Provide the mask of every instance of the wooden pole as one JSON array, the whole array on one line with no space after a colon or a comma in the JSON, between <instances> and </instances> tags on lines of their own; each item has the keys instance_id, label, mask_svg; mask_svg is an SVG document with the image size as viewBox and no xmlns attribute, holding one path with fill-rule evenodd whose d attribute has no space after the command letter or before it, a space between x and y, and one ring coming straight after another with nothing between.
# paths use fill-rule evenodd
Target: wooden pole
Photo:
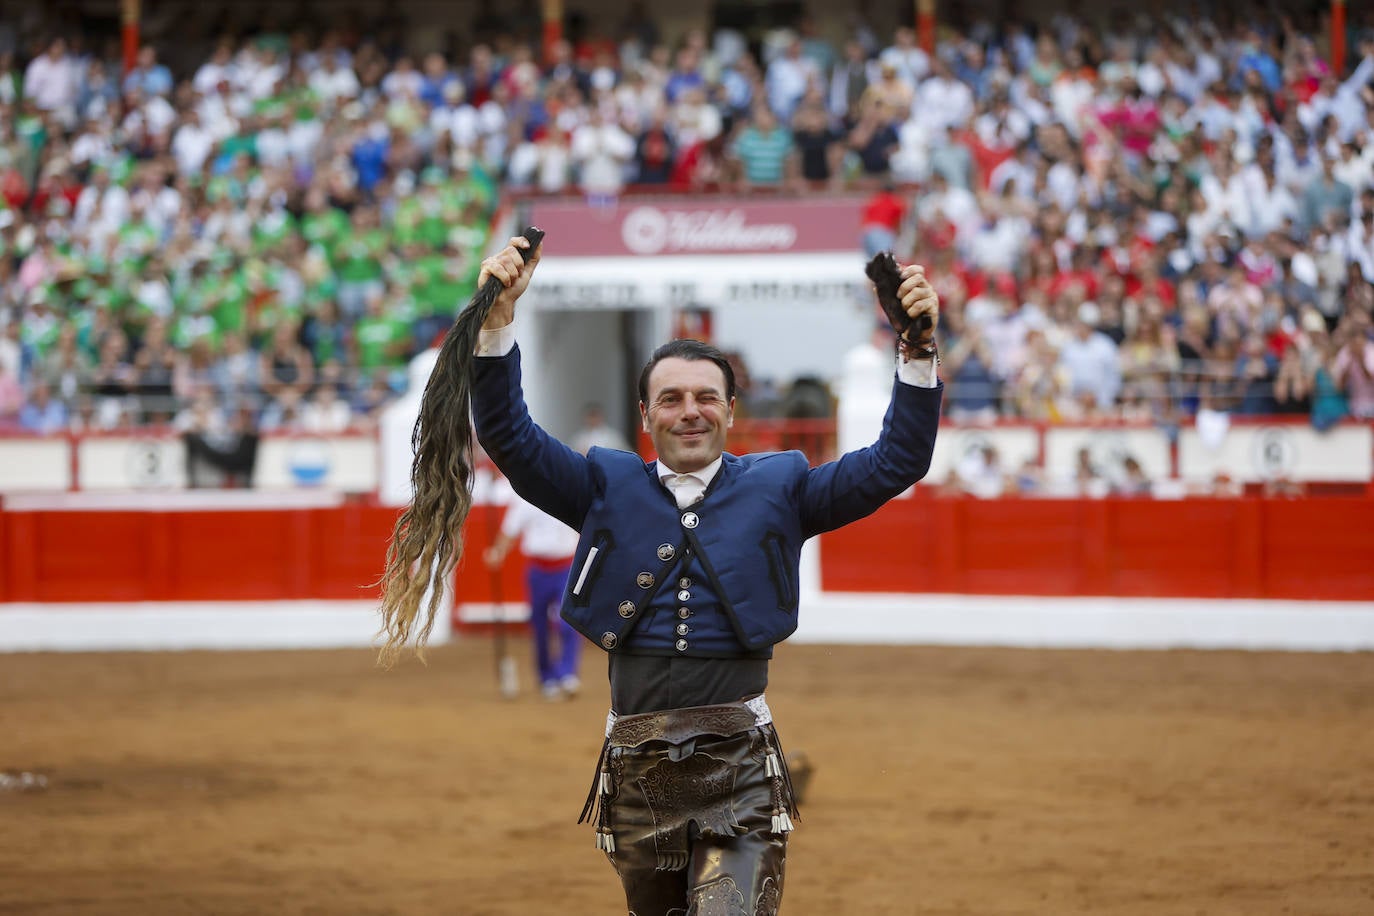
<instances>
[{"instance_id":1,"label":"wooden pole","mask_svg":"<svg viewBox=\"0 0 1374 916\"><path fill-rule=\"evenodd\" d=\"M935 35L936 27L935 0L916 0L916 21L919 46L929 55L933 55L935 51Z\"/></svg>"},{"instance_id":2,"label":"wooden pole","mask_svg":"<svg viewBox=\"0 0 1374 916\"><path fill-rule=\"evenodd\" d=\"M563 0L542 0L542 51L543 59L546 64L552 61L553 47L563 38L563 28L564 6Z\"/></svg>"},{"instance_id":3,"label":"wooden pole","mask_svg":"<svg viewBox=\"0 0 1374 916\"><path fill-rule=\"evenodd\" d=\"M1344 77L1345 60L1346 50L1345 46L1346 34L1346 0L1331 0L1330 32L1331 64L1338 81Z\"/></svg>"},{"instance_id":4,"label":"wooden pole","mask_svg":"<svg viewBox=\"0 0 1374 916\"><path fill-rule=\"evenodd\" d=\"M132 70L136 65L140 37L139 30L141 0L121 0L122 50L122 59L123 69L125 74Z\"/></svg>"}]
</instances>

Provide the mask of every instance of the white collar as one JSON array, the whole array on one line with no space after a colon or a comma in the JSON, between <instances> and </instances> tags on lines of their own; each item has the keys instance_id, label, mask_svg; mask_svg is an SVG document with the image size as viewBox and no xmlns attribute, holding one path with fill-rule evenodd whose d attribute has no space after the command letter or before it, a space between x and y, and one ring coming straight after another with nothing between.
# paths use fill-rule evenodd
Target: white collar
<instances>
[{"instance_id":1,"label":"white collar","mask_svg":"<svg viewBox=\"0 0 1374 916\"><path fill-rule=\"evenodd\" d=\"M680 474L665 465L661 460L657 461L657 473L660 481L666 484L670 479L683 477L696 479L704 487L709 486L720 469L723 462L723 455L717 457L713 462L696 471Z\"/></svg>"}]
</instances>

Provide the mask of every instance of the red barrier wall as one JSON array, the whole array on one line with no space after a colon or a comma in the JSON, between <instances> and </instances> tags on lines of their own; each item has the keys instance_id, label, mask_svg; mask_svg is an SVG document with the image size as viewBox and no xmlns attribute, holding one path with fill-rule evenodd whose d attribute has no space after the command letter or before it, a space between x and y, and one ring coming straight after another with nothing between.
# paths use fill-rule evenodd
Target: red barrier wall
<instances>
[{"instance_id":1,"label":"red barrier wall","mask_svg":"<svg viewBox=\"0 0 1374 916\"><path fill-rule=\"evenodd\" d=\"M1083 501L947 498L920 495L890 503L873 516L822 537L821 580L827 591L880 592L908 591L1019 595L1374 600L1374 499L1362 497L1282 501L1257 498L1162 501L1119 499Z\"/></svg>"},{"instance_id":2,"label":"red barrier wall","mask_svg":"<svg viewBox=\"0 0 1374 916\"><path fill-rule=\"evenodd\" d=\"M227 601L323 599L346 600L375 598L398 509L359 504L323 509L209 511L4 511L0 516L0 601L22 602ZM496 581L480 561L480 553L499 524L501 508L475 506L469 518L470 546L456 577L460 596L469 601L523 601L522 564L512 557Z\"/></svg>"},{"instance_id":3,"label":"red barrier wall","mask_svg":"<svg viewBox=\"0 0 1374 916\"><path fill-rule=\"evenodd\" d=\"M1360 497L1285 501L1260 499L1161 501L1115 499L1088 501L946 499L918 493L822 539L822 585L828 591L1374 600L1374 498ZM397 509L351 503L337 508L248 511L0 511L0 601L49 602L339 599L374 599ZM479 560L499 519L500 508L476 505L469 519L466 556L455 577L458 599L466 602L524 601L521 563L512 558L495 578Z\"/></svg>"}]
</instances>

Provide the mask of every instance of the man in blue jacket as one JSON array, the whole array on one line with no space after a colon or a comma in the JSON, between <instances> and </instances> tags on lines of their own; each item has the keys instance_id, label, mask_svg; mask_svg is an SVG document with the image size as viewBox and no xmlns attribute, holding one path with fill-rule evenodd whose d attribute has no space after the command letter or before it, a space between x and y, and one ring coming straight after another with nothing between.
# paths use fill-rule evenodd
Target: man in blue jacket
<instances>
[{"instance_id":1,"label":"man in blue jacket","mask_svg":"<svg viewBox=\"0 0 1374 916\"><path fill-rule=\"evenodd\" d=\"M781 897L787 836L796 810L783 756L764 696L771 650L797 627L799 558L803 540L870 514L924 476L931 460L942 397L933 348L900 341L892 400L877 443L812 469L799 451L737 456L724 451L735 402L734 372L718 349L694 340L675 340L659 348L641 373L638 394L642 421L658 457L648 464L632 453L593 447L585 456L549 436L531 420L521 393L519 352L512 331L514 307L540 260L538 249L523 263L524 238L513 238L504 250L483 262L479 288L490 275L505 284L479 337L472 390L474 420L480 443L522 497L581 533L561 611L567 621L608 653L612 708L597 776L582 816L596 812L598 842L619 874L632 916L708 913L776 914ZM919 266L904 267L898 294L908 315L938 319L938 299Z\"/></svg>"}]
</instances>

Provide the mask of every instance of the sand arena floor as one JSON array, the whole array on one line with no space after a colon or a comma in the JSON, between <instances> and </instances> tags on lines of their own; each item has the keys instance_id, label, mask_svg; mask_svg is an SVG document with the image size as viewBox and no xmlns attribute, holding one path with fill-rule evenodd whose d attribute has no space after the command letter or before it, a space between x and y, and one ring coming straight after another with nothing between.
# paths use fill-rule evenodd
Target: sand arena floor
<instances>
[{"instance_id":1,"label":"sand arena floor","mask_svg":"<svg viewBox=\"0 0 1374 916\"><path fill-rule=\"evenodd\" d=\"M789 853L785 916L949 914L1295 915L1374 914L1374 655L1068 652L936 648L783 646L768 694L787 748L804 751L817 767ZM434 651L428 668L412 662L383 673L365 651L0 656L0 914L463 914L623 914L617 879L576 817L589 782L607 706L603 659L588 650L584 695L556 706L531 695L525 643L516 643L527 690L513 703L497 696L490 642L476 638Z\"/></svg>"}]
</instances>

